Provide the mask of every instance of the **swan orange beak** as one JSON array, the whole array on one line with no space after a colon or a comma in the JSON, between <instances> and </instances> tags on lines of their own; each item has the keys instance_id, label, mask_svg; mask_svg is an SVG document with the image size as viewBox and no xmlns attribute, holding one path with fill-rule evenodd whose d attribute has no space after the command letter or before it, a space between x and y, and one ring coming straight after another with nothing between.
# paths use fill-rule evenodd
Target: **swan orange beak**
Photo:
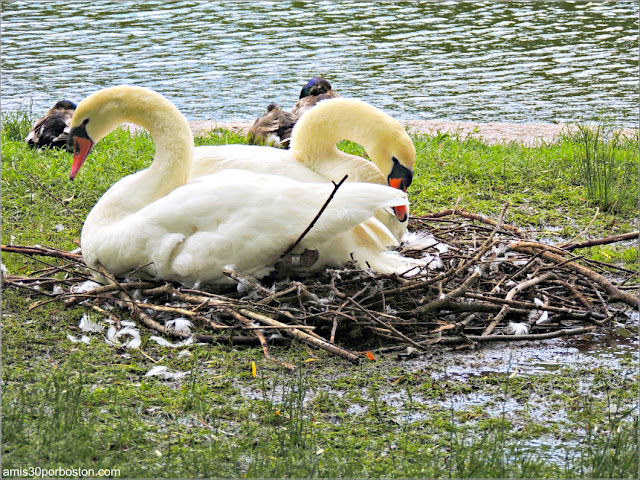
<instances>
[{"instance_id":1,"label":"swan orange beak","mask_svg":"<svg viewBox=\"0 0 640 480\"><path fill-rule=\"evenodd\" d=\"M73 137L73 161L71 170L70 175L70 179L73 180L84 163L90 152L93 146L93 143L91 139L82 137L77 137Z\"/></svg>"},{"instance_id":2,"label":"swan orange beak","mask_svg":"<svg viewBox=\"0 0 640 480\"><path fill-rule=\"evenodd\" d=\"M413 177L413 171L410 169L404 166L393 156L393 168L387 179L389 186L402 190L403 192L407 192L408 187L411 185ZM405 205L401 206L393 207L396 216L400 222L404 222L408 220L408 209Z\"/></svg>"},{"instance_id":3,"label":"swan orange beak","mask_svg":"<svg viewBox=\"0 0 640 480\"><path fill-rule=\"evenodd\" d=\"M402 222L407 221L408 217L408 210L406 205L399 206L393 207L394 212L399 221ZM389 178L388 182L390 186L401 190L405 192L407 191L407 188L402 186L402 179L397 179Z\"/></svg>"}]
</instances>

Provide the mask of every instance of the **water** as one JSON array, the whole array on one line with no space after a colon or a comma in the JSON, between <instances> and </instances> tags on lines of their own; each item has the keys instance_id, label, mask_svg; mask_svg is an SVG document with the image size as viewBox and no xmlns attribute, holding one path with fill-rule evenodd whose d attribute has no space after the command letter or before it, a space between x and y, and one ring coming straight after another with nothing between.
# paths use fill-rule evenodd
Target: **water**
<instances>
[{"instance_id":1,"label":"water","mask_svg":"<svg viewBox=\"0 0 640 480\"><path fill-rule=\"evenodd\" d=\"M275 101L290 109L307 79L319 75L327 77L341 95L362 98L401 119L436 119L466 121L569 122L608 113L620 125L635 126L638 120L638 2L353 2L318 1L310 2L169 2L163 1L125 2L99 1L85 2L2 2L2 110L30 109L38 115L63 96L76 101L102 87L129 82L158 90L176 104L190 120L248 120L262 113L268 103Z\"/></svg>"}]
</instances>

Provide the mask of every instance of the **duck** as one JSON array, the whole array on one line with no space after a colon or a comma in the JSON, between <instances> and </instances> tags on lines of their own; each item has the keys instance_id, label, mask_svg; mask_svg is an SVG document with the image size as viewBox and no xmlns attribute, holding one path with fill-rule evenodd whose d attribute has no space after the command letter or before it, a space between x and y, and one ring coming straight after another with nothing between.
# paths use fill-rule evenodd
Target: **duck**
<instances>
[{"instance_id":1,"label":"duck","mask_svg":"<svg viewBox=\"0 0 640 480\"><path fill-rule=\"evenodd\" d=\"M30 146L40 148L46 147L55 148L59 148L66 147L71 119L76 107L75 102L64 99L59 101L47 112L45 116L37 120L27 136L25 140Z\"/></svg>"},{"instance_id":2,"label":"duck","mask_svg":"<svg viewBox=\"0 0 640 480\"><path fill-rule=\"evenodd\" d=\"M193 137L187 120L175 106L159 93L144 87L121 85L98 90L79 103L71 121L68 146L74 157L69 177L75 179L96 143L122 123L133 123L147 130L155 143L155 155L150 167L123 178L110 187L88 214L81 232L82 255L86 264L96 272L93 278L103 283L107 280L98 272L101 267L115 276L147 276L194 286L202 284L234 283L222 270L229 269L249 278L261 279L273 271L283 252L300 240L292 253L318 250L318 259L307 269L343 265L351 260L355 251L359 261L385 272L397 271L410 265L411 260L362 242L355 231L380 208L407 206L406 192L385 185L358 183L343 183L338 189L330 183L304 183L288 177L231 169L189 180L194 154ZM299 239L333 192L333 197L308 233ZM371 225L384 229L380 222Z\"/></svg>"},{"instance_id":3,"label":"duck","mask_svg":"<svg viewBox=\"0 0 640 480\"><path fill-rule=\"evenodd\" d=\"M297 120L298 116L292 113L284 111L279 104L272 103L268 105L266 113L257 119L249 130L247 137L250 144L257 145L267 145L279 148L288 148L292 131Z\"/></svg>"},{"instance_id":4,"label":"duck","mask_svg":"<svg viewBox=\"0 0 640 480\"><path fill-rule=\"evenodd\" d=\"M304 113L312 108L319 102L323 100L341 97L337 93L333 91L330 82L321 77L315 77L310 79L302 89L298 100L292 109L292 113L299 117Z\"/></svg>"},{"instance_id":5,"label":"duck","mask_svg":"<svg viewBox=\"0 0 640 480\"><path fill-rule=\"evenodd\" d=\"M340 97L323 101L301 117L293 128L289 151L261 146L241 145L201 146L195 148L193 168L190 173L190 179L232 168L283 176L310 183L327 182L337 182L345 175L349 176L347 181L388 185L406 192L412 182L417 153L411 139L402 125L392 117L379 109L361 100ZM397 245L407 232L408 206L394 207L394 212L388 210L376 211L375 216L392 234L393 240L379 238L378 241L390 241L389 246ZM340 151L336 145L343 140L350 140L363 146L372 161Z\"/></svg>"}]
</instances>

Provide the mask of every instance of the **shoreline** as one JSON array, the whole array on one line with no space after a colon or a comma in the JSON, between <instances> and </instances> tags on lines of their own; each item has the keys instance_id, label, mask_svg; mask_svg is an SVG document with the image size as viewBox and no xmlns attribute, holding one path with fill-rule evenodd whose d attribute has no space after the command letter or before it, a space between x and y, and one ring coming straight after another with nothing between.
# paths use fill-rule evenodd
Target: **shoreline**
<instances>
[{"instance_id":1,"label":"shoreline","mask_svg":"<svg viewBox=\"0 0 640 480\"><path fill-rule=\"evenodd\" d=\"M409 120L399 122L409 128L409 133L434 135L438 133L451 134L459 134L463 139L469 136L480 138L489 144L496 144L514 142L529 146L533 146L542 142L552 142L561 135L570 124L539 123L523 124L503 122L480 123L472 122L432 120ZM254 121L241 121L219 122L212 120L199 121L190 121L189 124L194 135L202 134L217 128L225 129L245 136ZM624 134L630 136L637 134L638 130L631 128L622 128Z\"/></svg>"}]
</instances>

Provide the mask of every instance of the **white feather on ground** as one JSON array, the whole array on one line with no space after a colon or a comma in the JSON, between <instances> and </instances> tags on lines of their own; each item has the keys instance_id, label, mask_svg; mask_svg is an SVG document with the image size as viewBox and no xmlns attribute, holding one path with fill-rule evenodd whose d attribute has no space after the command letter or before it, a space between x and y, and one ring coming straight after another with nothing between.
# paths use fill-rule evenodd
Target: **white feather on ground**
<instances>
[{"instance_id":1,"label":"white feather on ground","mask_svg":"<svg viewBox=\"0 0 640 480\"><path fill-rule=\"evenodd\" d=\"M117 332L114 326L108 328L106 340L108 344L119 347L132 348L139 348L141 344L141 339L139 331L132 327L125 327L118 331ZM132 337L123 342L119 341L121 337Z\"/></svg>"},{"instance_id":2,"label":"white feather on ground","mask_svg":"<svg viewBox=\"0 0 640 480\"><path fill-rule=\"evenodd\" d=\"M159 345L171 348L178 348L186 346L193 344L193 337L190 337L184 340L179 342L173 343L161 337L157 336L150 336L149 339L159 344Z\"/></svg>"},{"instance_id":3,"label":"white feather on ground","mask_svg":"<svg viewBox=\"0 0 640 480\"><path fill-rule=\"evenodd\" d=\"M103 331L104 325L97 322L92 321L87 313L82 315L80 320L79 327L83 332L95 332L99 333Z\"/></svg>"},{"instance_id":4,"label":"white feather on ground","mask_svg":"<svg viewBox=\"0 0 640 480\"><path fill-rule=\"evenodd\" d=\"M187 333L191 333L192 324L187 318L179 317L166 322L164 325L175 330L179 332Z\"/></svg>"},{"instance_id":5,"label":"white feather on ground","mask_svg":"<svg viewBox=\"0 0 640 480\"><path fill-rule=\"evenodd\" d=\"M67 334L67 338L73 343L82 343L89 344L91 340L91 338L85 335L84 335L80 338L75 337L69 334Z\"/></svg>"},{"instance_id":6,"label":"white feather on ground","mask_svg":"<svg viewBox=\"0 0 640 480\"><path fill-rule=\"evenodd\" d=\"M155 366L145 374L145 377L159 376L165 379L178 379L190 374L192 371L180 372L172 372L165 366Z\"/></svg>"},{"instance_id":7,"label":"white feather on ground","mask_svg":"<svg viewBox=\"0 0 640 480\"><path fill-rule=\"evenodd\" d=\"M515 335L525 335L529 333L529 326L527 323L523 323L509 322L507 329L510 334Z\"/></svg>"},{"instance_id":8,"label":"white feather on ground","mask_svg":"<svg viewBox=\"0 0 640 480\"><path fill-rule=\"evenodd\" d=\"M71 287L71 292L74 293L86 293L96 289L97 288L104 286L94 281L86 281L79 285L75 285Z\"/></svg>"}]
</instances>

